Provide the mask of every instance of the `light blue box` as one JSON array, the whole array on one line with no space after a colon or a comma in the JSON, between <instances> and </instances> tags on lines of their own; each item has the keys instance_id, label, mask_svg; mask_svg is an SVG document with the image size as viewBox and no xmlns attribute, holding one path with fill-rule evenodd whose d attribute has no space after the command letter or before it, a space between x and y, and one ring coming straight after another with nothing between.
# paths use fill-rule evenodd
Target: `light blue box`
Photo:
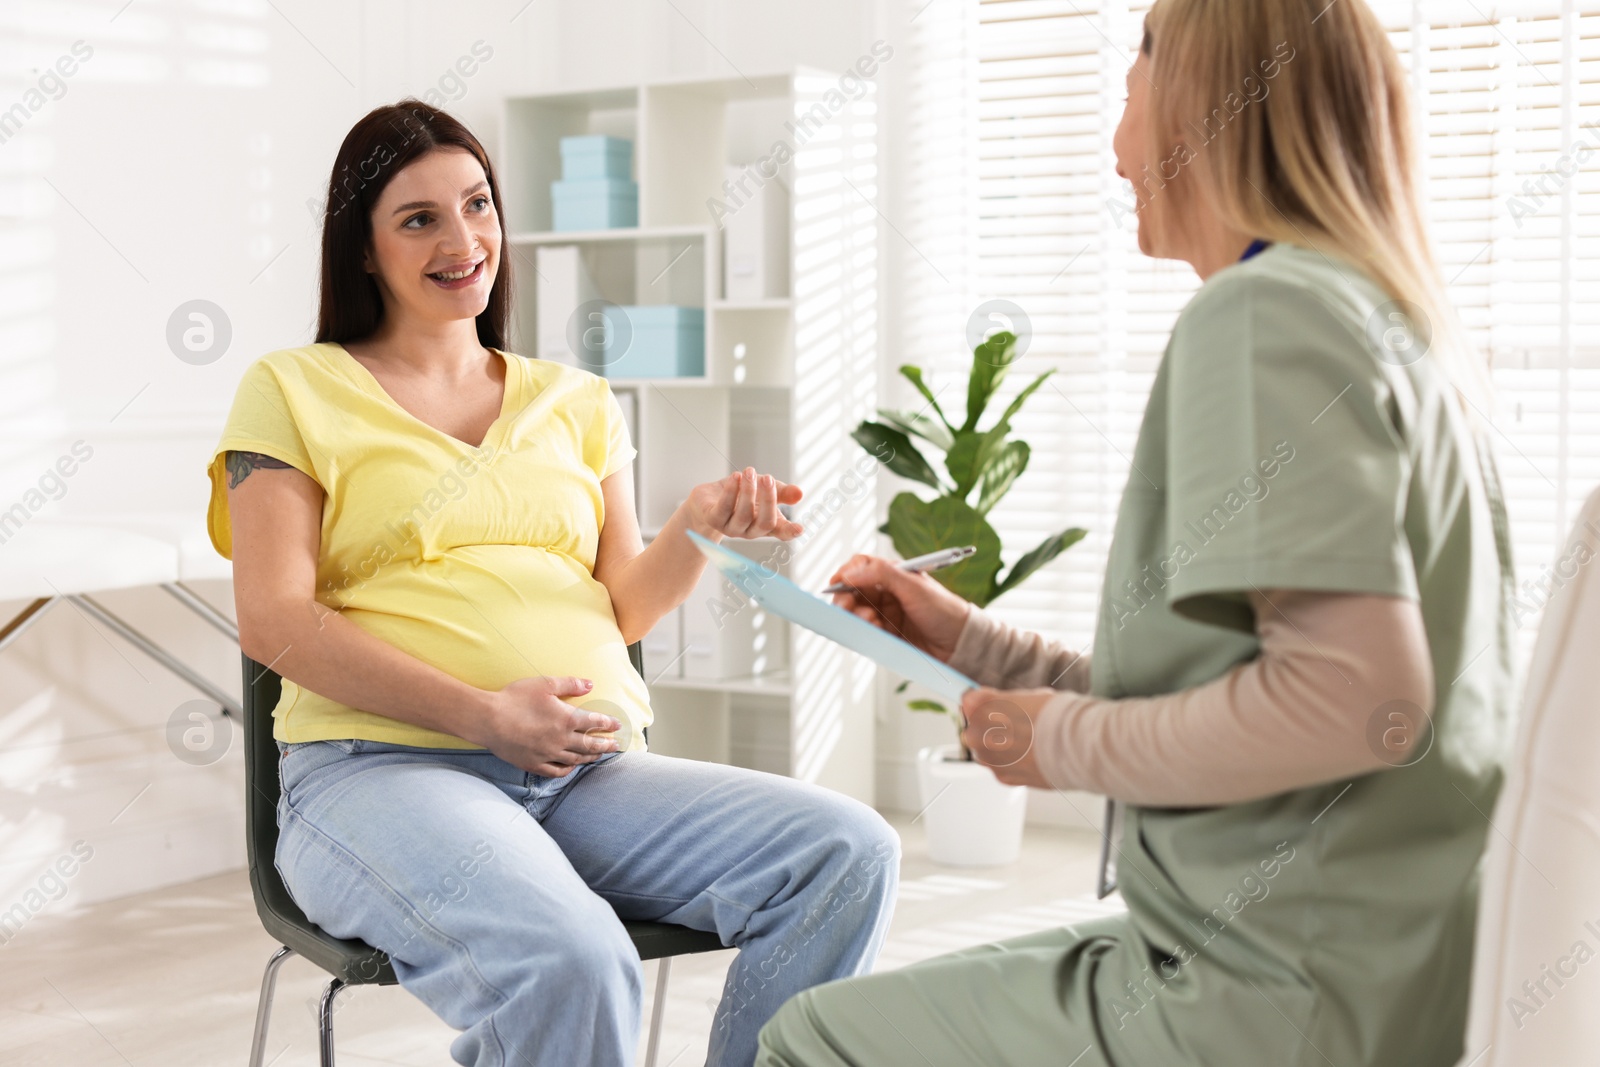
<instances>
[{"instance_id":1,"label":"light blue box","mask_svg":"<svg viewBox=\"0 0 1600 1067\"><path fill-rule=\"evenodd\" d=\"M604 368L598 371L611 378L668 378L703 377L705 373L705 314L703 308L665 305L623 306L607 309L607 313L622 316L608 333Z\"/></svg>"},{"instance_id":2,"label":"light blue box","mask_svg":"<svg viewBox=\"0 0 1600 1067\"><path fill-rule=\"evenodd\" d=\"M578 231L636 227L638 223L638 186L632 180L607 178L584 178L556 181L551 184L553 231Z\"/></svg>"},{"instance_id":3,"label":"light blue box","mask_svg":"<svg viewBox=\"0 0 1600 1067\"><path fill-rule=\"evenodd\" d=\"M567 136L560 139L563 179L604 178L630 179L632 175L632 161L633 143L628 140L602 135Z\"/></svg>"}]
</instances>

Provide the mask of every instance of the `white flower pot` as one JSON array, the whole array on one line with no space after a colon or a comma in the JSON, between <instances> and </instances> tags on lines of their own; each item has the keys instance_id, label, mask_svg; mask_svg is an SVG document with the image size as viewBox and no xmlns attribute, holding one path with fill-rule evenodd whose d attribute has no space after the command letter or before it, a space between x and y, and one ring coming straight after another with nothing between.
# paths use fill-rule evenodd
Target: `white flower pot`
<instances>
[{"instance_id":1,"label":"white flower pot","mask_svg":"<svg viewBox=\"0 0 1600 1067\"><path fill-rule=\"evenodd\" d=\"M916 760L919 789L930 858L938 864L961 867L1003 866L1015 862L1019 857L1026 812L1027 787L1000 783L989 768L974 761L960 761L959 745L950 744L919 749Z\"/></svg>"}]
</instances>

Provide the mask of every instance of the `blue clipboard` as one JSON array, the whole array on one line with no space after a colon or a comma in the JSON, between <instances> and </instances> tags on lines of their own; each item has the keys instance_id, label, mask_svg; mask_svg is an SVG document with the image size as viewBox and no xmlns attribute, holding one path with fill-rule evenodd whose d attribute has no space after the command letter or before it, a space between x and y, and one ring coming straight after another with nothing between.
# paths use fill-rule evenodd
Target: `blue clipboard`
<instances>
[{"instance_id":1,"label":"blue clipboard","mask_svg":"<svg viewBox=\"0 0 1600 1067\"><path fill-rule=\"evenodd\" d=\"M962 694L978 686L976 682L905 641L804 590L782 576L746 557L688 530L688 536L713 565L737 589L769 611L866 657L951 701L953 718L961 719L959 705Z\"/></svg>"}]
</instances>

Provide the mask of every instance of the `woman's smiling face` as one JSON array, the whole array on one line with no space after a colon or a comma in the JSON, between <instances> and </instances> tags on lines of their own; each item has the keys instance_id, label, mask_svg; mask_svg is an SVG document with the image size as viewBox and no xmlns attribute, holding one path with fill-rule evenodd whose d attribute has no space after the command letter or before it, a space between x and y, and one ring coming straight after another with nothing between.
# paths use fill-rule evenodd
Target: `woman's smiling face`
<instances>
[{"instance_id":1,"label":"woman's smiling face","mask_svg":"<svg viewBox=\"0 0 1600 1067\"><path fill-rule=\"evenodd\" d=\"M497 270L501 239L500 223L483 168L469 150L444 147L430 152L404 167L383 190L370 217L372 236L364 266L374 277L383 296L386 314L400 319L446 321L474 318L485 310Z\"/></svg>"}]
</instances>

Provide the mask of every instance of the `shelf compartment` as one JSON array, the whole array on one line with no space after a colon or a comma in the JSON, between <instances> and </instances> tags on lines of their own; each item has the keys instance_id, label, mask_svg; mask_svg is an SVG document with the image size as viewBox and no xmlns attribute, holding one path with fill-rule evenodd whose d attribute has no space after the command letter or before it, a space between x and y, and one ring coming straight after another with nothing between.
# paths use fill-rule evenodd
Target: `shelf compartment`
<instances>
[{"instance_id":1,"label":"shelf compartment","mask_svg":"<svg viewBox=\"0 0 1600 1067\"><path fill-rule=\"evenodd\" d=\"M512 241L511 252L528 295L519 297L513 309L516 345L524 353L581 366L573 347L571 316L578 309L570 303L579 297L569 283L540 270L540 261L569 248L576 250L582 282L574 283L585 299L602 299L619 306L649 306L672 305L702 308L706 307L710 231L702 226L577 234L532 234ZM712 323L707 322L707 377L711 377ZM546 286L556 295L545 301ZM541 322L541 313L555 321Z\"/></svg>"},{"instance_id":2,"label":"shelf compartment","mask_svg":"<svg viewBox=\"0 0 1600 1067\"><path fill-rule=\"evenodd\" d=\"M713 305L711 316L713 325L708 336L708 365L720 379L736 385L771 386L788 386L792 383L793 343L793 328L790 315L773 310Z\"/></svg>"},{"instance_id":3,"label":"shelf compartment","mask_svg":"<svg viewBox=\"0 0 1600 1067\"><path fill-rule=\"evenodd\" d=\"M636 386L640 416L639 440L634 443L639 453L635 473L640 490L639 526L644 529L659 529L669 519L694 486L719 479L729 473L729 391L715 388L663 389L660 382L651 379Z\"/></svg>"},{"instance_id":4,"label":"shelf compartment","mask_svg":"<svg viewBox=\"0 0 1600 1067\"><path fill-rule=\"evenodd\" d=\"M546 94L535 97L514 97L506 100L501 175L502 194L509 232L548 231L552 225L551 183L563 177L559 145L562 137L585 134L606 134L635 142L634 180L638 181L639 91L633 87L582 92Z\"/></svg>"}]
</instances>

